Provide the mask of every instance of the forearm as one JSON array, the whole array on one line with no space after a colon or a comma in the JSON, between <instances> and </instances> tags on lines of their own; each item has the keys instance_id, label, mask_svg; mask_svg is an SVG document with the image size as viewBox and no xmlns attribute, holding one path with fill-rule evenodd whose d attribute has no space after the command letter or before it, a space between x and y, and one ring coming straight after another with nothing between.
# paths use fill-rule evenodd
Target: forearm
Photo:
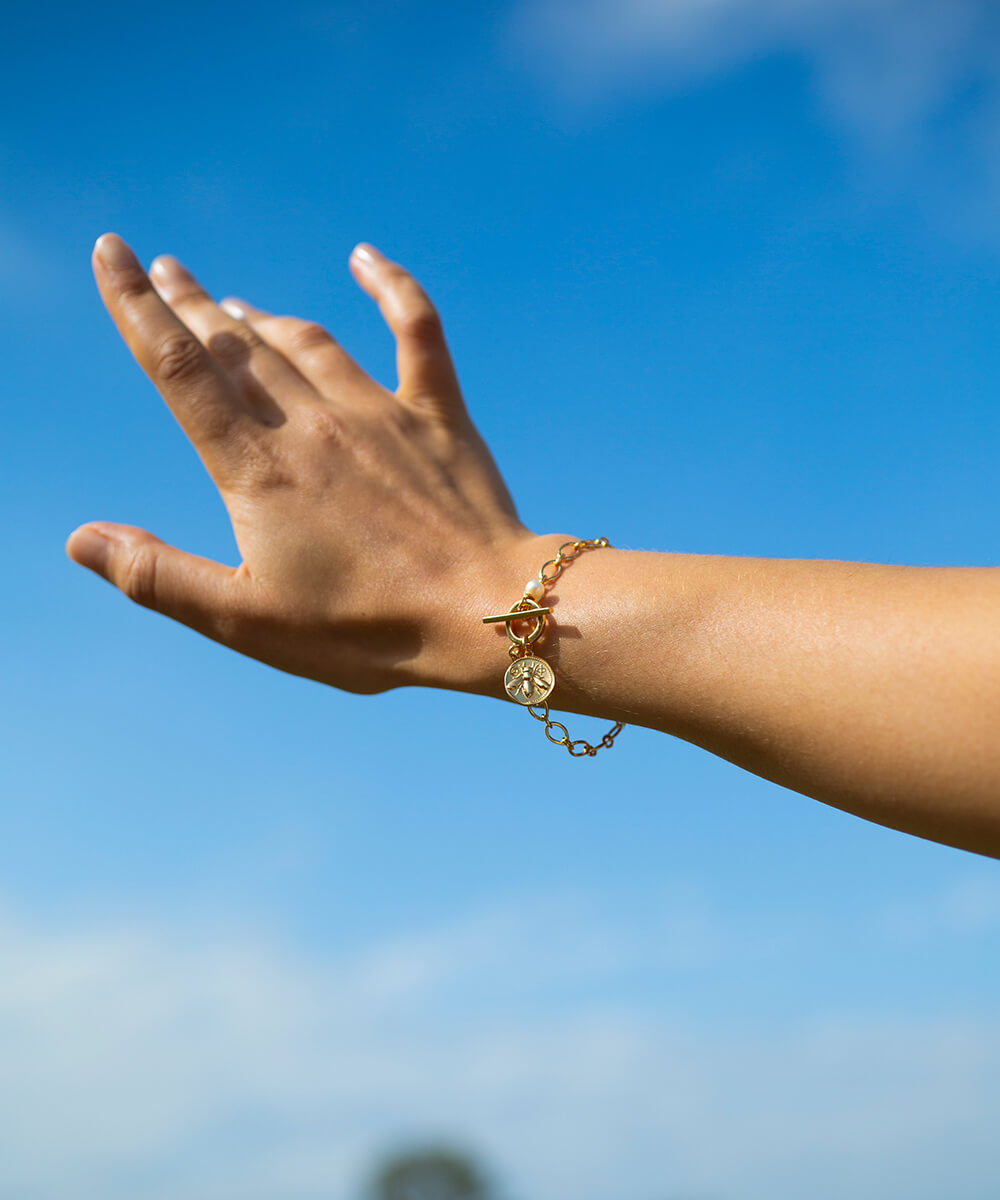
<instances>
[{"instance_id":1,"label":"forearm","mask_svg":"<svg viewBox=\"0 0 1000 1200\"><path fill-rule=\"evenodd\" d=\"M684 738L780 784L885 825L986 854L1000 854L1000 571L984 568L917 568L843 562L754 559L607 550L580 556L546 596L554 611L540 651L557 669L553 708L642 724ZM479 626L469 690L499 695L507 644L502 627ZM520 544L509 589L491 600L499 612L563 538L551 537Z\"/></svg>"}]
</instances>

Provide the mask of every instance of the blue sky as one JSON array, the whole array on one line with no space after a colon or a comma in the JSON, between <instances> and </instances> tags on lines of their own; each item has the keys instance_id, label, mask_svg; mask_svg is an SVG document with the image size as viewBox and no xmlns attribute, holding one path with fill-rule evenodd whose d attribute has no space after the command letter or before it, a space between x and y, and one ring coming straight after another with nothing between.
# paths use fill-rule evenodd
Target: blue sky
<instances>
[{"instance_id":1,"label":"blue sky","mask_svg":"<svg viewBox=\"0 0 1000 1200\"><path fill-rule=\"evenodd\" d=\"M192 551L235 561L227 516L193 452L116 333L93 287L88 256L100 232L119 231L145 259L175 253L215 292L322 320L377 378L393 384L392 338L346 268L352 245L369 240L416 272L440 307L468 400L529 525L651 550L996 565L1000 80L997 17L976 0L813 0L799 4L533 0L483 7L410 2L329 4L54 7L0 17L0 303L5 367L3 797L0 855L0 1192L25 1199L352 1200L374 1155L397 1142L449 1136L493 1165L509 1200L992 1198L1000 1095L1000 882L995 863L858 822L653 732L629 729L610 755L570 763L511 705L423 690L362 699L282 676L137 608L63 556L64 537L86 519L134 522ZM521 466L526 444L547 454L545 477Z\"/></svg>"}]
</instances>

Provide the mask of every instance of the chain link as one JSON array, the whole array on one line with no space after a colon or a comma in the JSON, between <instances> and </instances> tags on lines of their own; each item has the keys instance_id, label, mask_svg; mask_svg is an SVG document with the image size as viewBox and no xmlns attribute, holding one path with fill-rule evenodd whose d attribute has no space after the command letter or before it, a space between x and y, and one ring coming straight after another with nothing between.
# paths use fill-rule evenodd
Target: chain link
<instances>
[{"instance_id":1,"label":"chain link","mask_svg":"<svg viewBox=\"0 0 1000 1200\"><path fill-rule=\"evenodd\" d=\"M569 541L560 546L557 552L557 556L543 564L538 576L539 580L546 586L560 578L567 563L575 559L586 550L610 547L607 538L593 540ZM550 566L554 568L552 575L546 575L546 569Z\"/></svg>"},{"instance_id":2,"label":"chain link","mask_svg":"<svg viewBox=\"0 0 1000 1200\"><path fill-rule=\"evenodd\" d=\"M525 706L532 717L544 723L544 732L549 741L556 745L565 747L570 755L576 757L594 757L600 749L610 748L625 726L621 721L615 723L595 746L583 739L572 740L565 725L550 718L549 700L543 699L540 703ZM542 591L561 577L567 565L587 550L611 548L607 538L600 539L568 541L560 546L555 557L544 563L536 578L542 586ZM512 643L508 650L509 657L514 661L529 654L528 639L515 636L508 622L507 631ZM511 614L525 607L529 608L538 603L537 595L526 592L522 600L511 610ZM545 622L545 617L535 618L541 622L532 641L540 634Z\"/></svg>"},{"instance_id":3,"label":"chain link","mask_svg":"<svg viewBox=\"0 0 1000 1200\"><path fill-rule=\"evenodd\" d=\"M526 706L531 716L545 724L545 736L555 745L565 746L568 752L575 757L594 757L600 749L613 747L615 738L622 732L624 725L621 721L617 722L604 735L596 745L592 745L584 739L570 740L568 731L562 723L550 719L548 701L546 700L539 705ZM553 729L562 730L562 737L553 736ZM541 707L541 713L534 710Z\"/></svg>"}]
</instances>

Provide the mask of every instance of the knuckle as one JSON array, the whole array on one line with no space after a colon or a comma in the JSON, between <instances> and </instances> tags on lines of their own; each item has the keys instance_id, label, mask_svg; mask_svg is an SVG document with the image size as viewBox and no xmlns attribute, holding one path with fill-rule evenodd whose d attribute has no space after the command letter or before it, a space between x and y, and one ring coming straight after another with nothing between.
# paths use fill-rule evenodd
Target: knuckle
<instances>
[{"instance_id":1,"label":"knuckle","mask_svg":"<svg viewBox=\"0 0 1000 1200\"><path fill-rule=\"evenodd\" d=\"M314 321L301 321L295 320L289 330L287 336L287 344L293 353L303 353L323 349L328 349L335 344L334 338L322 325Z\"/></svg>"},{"instance_id":2,"label":"knuckle","mask_svg":"<svg viewBox=\"0 0 1000 1200\"><path fill-rule=\"evenodd\" d=\"M129 549L120 568L118 587L129 599L143 607L155 609L156 595L156 578L157 556L152 546L140 545Z\"/></svg>"},{"instance_id":3,"label":"knuckle","mask_svg":"<svg viewBox=\"0 0 1000 1200\"><path fill-rule=\"evenodd\" d=\"M418 418L433 419L447 429L453 426L457 429L460 423L461 407L454 400L423 388L406 393L405 400L408 407Z\"/></svg>"},{"instance_id":4,"label":"knuckle","mask_svg":"<svg viewBox=\"0 0 1000 1200\"><path fill-rule=\"evenodd\" d=\"M214 334L209 343L209 348L214 357L224 366L233 367L243 364L249 359L253 351L261 342L250 330L238 332L228 330Z\"/></svg>"},{"instance_id":5,"label":"knuckle","mask_svg":"<svg viewBox=\"0 0 1000 1200\"><path fill-rule=\"evenodd\" d=\"M187 334L173 333L162 340L156 348L153 355L154 369L157 378L167 383L185 383L195 378L203 371L203 361L204 349L195 338Z\"/></svg>"},{"instance_id":6,"label":"knuckle","mask_svg":"<svg viewBox=\"0 0 1000 1200\"><path fill-rule=\"evenodd\" d=\"M399 323L399 331L401 335L412 340L427 341L439 341L443 336L443 325L437 309L427 300L410 305L404 311Z\"/></svg>"},{"instance_id":7,"label":"knuckle","mask_svg":"<svg viewBox=\"0 0 1000 1200\"><path fill-rule=\"evenodd\" d=\"M297 473L280 448L267 439L249 438L242 443L237 470L227 485L227 502L233 515L233 505L237 505L243 519L251 524L260 518L254 506L263 494L292 490L297 485Z\"/></svg>"},{"instance_id":8,"label":"knuckle","mask_svg":"<svg viewBox=\"0 0 1000 1200\"><path fill-rule=\"evenodd\" d=\"M312 405L302 411L302 418L307 436L313 439L321 441L328 445L342 445L346 439L346 432L344 423L337 413L327 408Z\"/></svg>"},{"instance_id":9,"label":"knuckle","mask_svg":"<svg viewBox=\"0 0 1000 1200\"><path fill-rule=\"evenodd\" d=\"M402 287L419 287L413 275L404 267L398 263L390 263L385 269L385 276L389 285L397 288Z\"/></svg>"},{"instance_id":10,"label":"knuckle","mask_svg":"<svg viewBox=\"0 0 1000 1200\"><path fill-rule=\"evenodd\" d=\"M297 317L286 317L286 330L285 339L288 347L294 353L304 353L308 350L325 349L335 344L333 335L316 320L302 320Z\"/></svg>"},{"instance_id":11,"label":"knuckle","mask_svg":"<svg viewBox=\"0 0 1000 1200\"><path fill-rule=\"evenodd\" d=\"M116 269L114 273L114 282L116 290L119 296L126 300L144 295L152 290L152 285L145 271L137 264Z\"/></svg>"}]
</instances>

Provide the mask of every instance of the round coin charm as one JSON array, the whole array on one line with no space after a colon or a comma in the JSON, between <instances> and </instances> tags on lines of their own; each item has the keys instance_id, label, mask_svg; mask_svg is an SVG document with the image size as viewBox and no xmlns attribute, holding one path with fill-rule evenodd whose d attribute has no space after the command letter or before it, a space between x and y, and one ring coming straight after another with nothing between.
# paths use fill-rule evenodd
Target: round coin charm
<instances>
[{"instance_id":1,"label":"round coin charm","mask_svg":"<svg viewBox=\"0 0 1000 1200\"><path fill-rule=\"evenodd\" d=\"M555 684L554 672L547 662L537 657L525 656L515 660L506 671L504 681L505 690L511 699L523 705L533 705L542 703L550 694Z\"/></svg>"}]
</instances>

